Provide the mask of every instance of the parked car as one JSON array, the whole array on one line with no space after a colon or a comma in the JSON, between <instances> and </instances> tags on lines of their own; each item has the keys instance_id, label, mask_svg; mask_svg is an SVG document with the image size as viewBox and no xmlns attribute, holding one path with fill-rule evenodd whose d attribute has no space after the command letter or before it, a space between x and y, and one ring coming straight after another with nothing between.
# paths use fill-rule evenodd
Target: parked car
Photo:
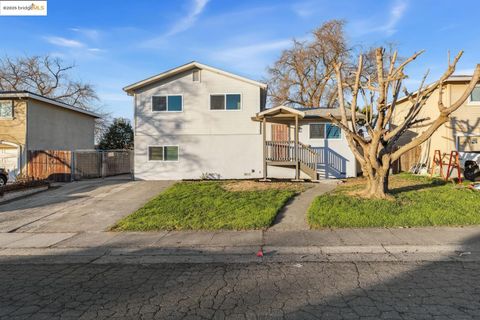
<instances>
[{"instance_id":1,"label":"parked car","mask_svg":"<svg viewBox=\"0 0 480 320\"><path fill-rule=\"evenodd\" d=\"M8 173L5 169L1 168L0 169L0 186L6 185L6 184L8 180Z\"/></svg>"},{"instance_id":2,"label":"parked car","mask_svg":"<svg viewBox=\"0 0 480 320\"><path fill-rule=\"evenodd\" d=\"M480 175L480 153L474 152L460 152L460 165L464 172L464 177L469 180L474 181L475 181L476 177Z\"/></svg>"}]
</instances>

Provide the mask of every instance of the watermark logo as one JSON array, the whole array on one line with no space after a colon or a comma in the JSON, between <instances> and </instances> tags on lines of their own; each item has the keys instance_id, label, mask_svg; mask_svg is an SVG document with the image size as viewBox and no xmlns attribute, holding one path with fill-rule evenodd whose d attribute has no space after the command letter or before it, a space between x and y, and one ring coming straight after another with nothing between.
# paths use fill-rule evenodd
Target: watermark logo
<instances>
[{"instance_id":1,"label":"watermark logo","mask_svg":"<svg viewBox=\"0 0 480 320\"><path fill-rule=\"evenodd\" d=\"M0 0L0 16L47 16L47 1L35 1L27 0L21 1L15 0Z\"/></svg>"}]
</instances>

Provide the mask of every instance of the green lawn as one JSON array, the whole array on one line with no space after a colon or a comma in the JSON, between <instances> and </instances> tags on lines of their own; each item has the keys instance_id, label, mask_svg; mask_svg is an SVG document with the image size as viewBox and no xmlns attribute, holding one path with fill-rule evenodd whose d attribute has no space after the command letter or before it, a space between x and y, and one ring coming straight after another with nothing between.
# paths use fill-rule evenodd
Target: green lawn
<instances>
[{"instance_id":1,"label":"green lawn","mask_svg":"<svg viewBox=\"0 0 480 320\"><path fill-rule=\"evenodd\" d=\"M279 185L251 181L247 182L226 182L213 181L209 182L180 182L174 185L150 201L134 213L118 222L112 230L144 231L157 230L206 230L229 229L237 230L266 228L272 224L278 212L290 198L301 191L301 187L295 184Z\"/></svg>"},{"instance_id":2,"label":"green lawn","mask_svg":"<svg viewBox=\"0 0 480 320\"><path fill-rule=\"evenodd\" d=\"M362 199L349 194L364 187L362 179L354 179L337 188L333 192L317 197L312 204L308 212L308 220L311 228L337 227L341 228L354 227L432 226L449 225L465 225L480 224L480 192L468 189L465 184L460 186L438 179L407 174L400 174L391 177L390 181L394 200L376 200Z\"/></svg>"}]
</instances>

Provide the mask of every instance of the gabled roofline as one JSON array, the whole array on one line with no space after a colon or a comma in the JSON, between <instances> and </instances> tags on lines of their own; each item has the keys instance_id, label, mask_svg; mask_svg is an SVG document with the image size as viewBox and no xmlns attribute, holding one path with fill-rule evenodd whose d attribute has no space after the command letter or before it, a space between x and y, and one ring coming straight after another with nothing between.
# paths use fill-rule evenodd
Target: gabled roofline
<instances>
[{"instance_id":1,"label":"gabled roofline","mask_svg":"<svg viewBox=\"0 0 480 320\"><path fill-rule=\"evenodd\" d=\"M97 113L79 108L47 97L27 91L0 91L0 98L27 98L47 103L73 111L87 115L96 118L101 118L101 116Z\"/></svg>"},{"instance_id":2,"label":"gabled roofline","mask_svg":"<svg viewBox=\"0 0 480 320\"><path fill-rule=\"evenodd\" d=\"M163 79L166 79L182 72L189 70L193 68L203 69L235 79L249 83L257 86L262 88L266 88L268 86L266 84L253 80L216 68L194 61L193 61L169 70L164 72L124 87L123 90L132 96L134 90L138 89Z\"/></svg>"},{"instance_id":3,"label":"gabled roofline","mask_svg":"<svg viewBox=\"0 0 480 320\"><path fill-rule=\"evenodd\" d=\"M471 81L472 75L453 75L449 77L444 81L445 84L452 83L467 83ZM401 103L407 100L408 96L403 96L399 98L398 98L396 102ZM434 82L427 85L424 89L425 90L430 88L438 82ZM414 97L418 94L418 90L415 91L411 93L412 97Z\"/></svg>"},{"instance_id":4,"label":"gabled roofline","mask_svg":"<svg viewBox=\"0 0 480 320\"><path fill-rule=\"evenodd\" d=\"M279 106L268 109L265 110L256 114L257 119L262 119L263 117L271 115L271 116L275 115L280 114L284 111L289 114L296 115L300 118L304 118L305 117L305 113L301 111L291 107L281 105Z\"/></svg>"}]
</instances>

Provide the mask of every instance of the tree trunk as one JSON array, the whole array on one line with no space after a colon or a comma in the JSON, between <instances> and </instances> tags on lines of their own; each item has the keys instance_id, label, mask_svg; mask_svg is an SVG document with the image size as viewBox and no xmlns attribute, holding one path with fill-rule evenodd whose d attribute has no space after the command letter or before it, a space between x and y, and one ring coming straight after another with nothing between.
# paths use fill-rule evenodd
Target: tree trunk
<instances>
[{"instance_id":1,"label":"tree trunk","mask_svg":"<svg viewBox=\"0 0 480 320\"><path fill-rule=\"evenodd\" d=\"M362 197L374 199L387 199L392 197L389 194L388 184L389 178L389 169L382 168L378 170L374 170L370 168L365 176L367 180L365 188L360 194Z\"/></svg>"}]
</instances>

